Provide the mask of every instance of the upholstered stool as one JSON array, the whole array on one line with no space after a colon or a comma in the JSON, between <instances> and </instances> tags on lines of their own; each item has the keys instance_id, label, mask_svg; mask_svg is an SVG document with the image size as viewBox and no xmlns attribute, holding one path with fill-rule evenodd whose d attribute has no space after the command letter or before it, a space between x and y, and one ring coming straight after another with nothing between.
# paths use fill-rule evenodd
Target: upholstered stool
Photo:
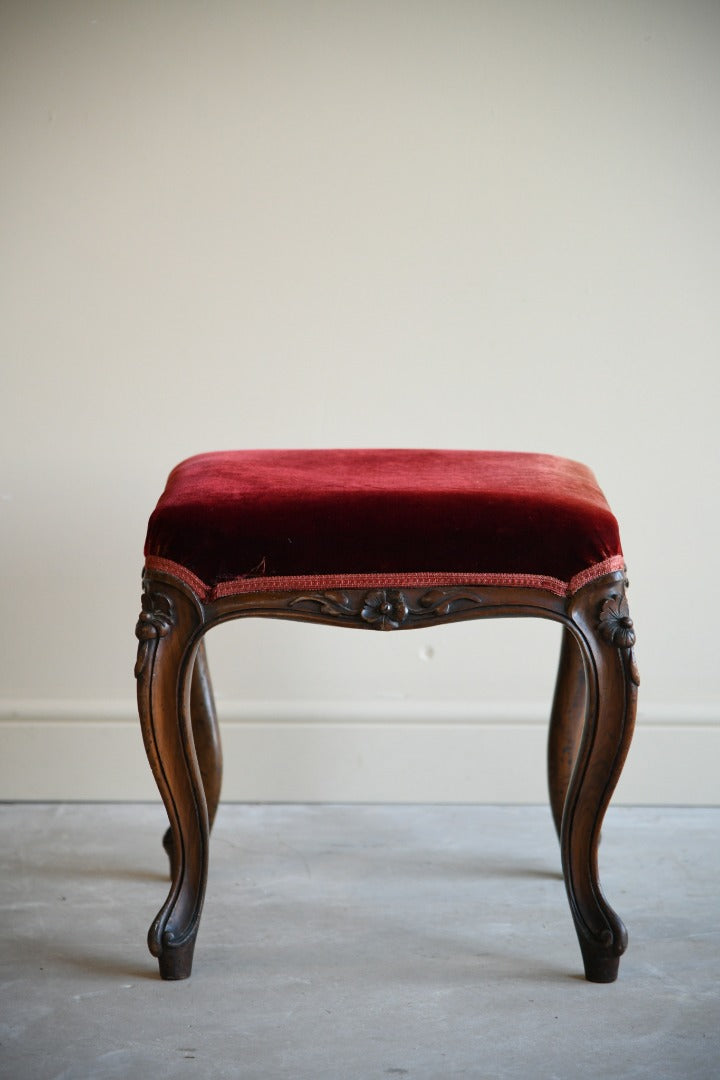
<instances>
[{"instance_id":1,"label":"upholstered stool","mask_svg":"<svg viewBox=\"0 0 720 1080\"><path fill-rule=\"evenodd\" d=\"M588 980L614 981L627 940L625 928L604 897L598 880L597 853L601 824L631 741L639 679L633 655L635 636L627 605L625 570L617 523L591 472L584 465L552 456L514 453L413 450L223 451L194 457L175 467L148 525L137 669L139 709L146 751L170 819L166 841L173 881L166 901L149 930L149 946L165 979L186 978L190 973L207 878L209 834L219 797L222 765L218 731L203 642L207 629L230 619L263 616L385 631L409 629L483 617L538 616L562 625L560 663L550 721L548 760L550 802L560 839L563 873Z\"/></svg>"}]
</instances>

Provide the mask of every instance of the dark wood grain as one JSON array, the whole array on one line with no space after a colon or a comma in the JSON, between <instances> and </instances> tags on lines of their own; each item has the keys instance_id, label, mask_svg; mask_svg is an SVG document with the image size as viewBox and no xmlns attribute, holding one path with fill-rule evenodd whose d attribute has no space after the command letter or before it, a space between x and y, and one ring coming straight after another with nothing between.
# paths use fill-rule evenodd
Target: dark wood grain
<instances>
[{"instance_id":1,"label":"dark wood grain","mask_svg":"<svg viewBox=\"0 0 720 1080\"><path fill-rule=\"evenodd\" d=\"M600 578L566 599L536 588L466 586L357 589L242 594L203 604L188 587L170 575L145 573L136 670L140 718L147 754L170 819L171 888L149 932L149 944L164 979L186 978L190 973L207 879L209 832L221 792L222 755L203 641L206 631L225 621L248 617L280 618L342 627L389 632L480 618L539 617L557 621L564 630L548 745L548 777L552 810L559 835L564 879L588 980L612 982L628 940L624 925L603 896L598 875L597 850L603 817L623 766L632 735L639 679L633 653L635 634L627 607L624 573L616 572Z\"/></svg>"},{"instance_id":2,"label":"dark wood grain","mask_svg":"<svg viewBox=\"0 0 720 1080\"><path fill-rule=\"evenodd\" d=\"M583 654L574 634L569 628L563 628L560 657L549 726L547 764L550 804L557 833L560 838L563 811L569 782L576 759L585 720L586 686L583 663Z\"/></svg>"},{"instance_id":3,"label":"dark wood grain","mask_svg":"<svg viewBox=\"0 0 720 1080\"><path fill-rule=\"evenodd\" d=\"M209 827L212 828L219 802L222 780L223 763L220 734L208 664L204 639L200 640L192 673L190 707L193 739L206 799ZM174 852L172 830L169 826L163 838L163 845L169 857L172 877Z\"/></svg>"}]
</instances>

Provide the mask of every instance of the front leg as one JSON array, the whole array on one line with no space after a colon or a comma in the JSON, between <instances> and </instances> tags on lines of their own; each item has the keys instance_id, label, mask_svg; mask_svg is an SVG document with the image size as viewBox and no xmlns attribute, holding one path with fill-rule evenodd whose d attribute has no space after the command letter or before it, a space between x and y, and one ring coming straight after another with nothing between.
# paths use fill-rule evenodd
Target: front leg
<instances>
[{"instance_id":1,"label":"front leg","mask_svg":"<svg viewBox=\"0 0 720 1080\"><path fill-rule=\"evenodd\" d=\"M568 787L561 827L561 845L564 877L588 980L596 982L612 982L617 977L619 960L627 945L627 933L622 922L603 896L598 875L598 846L602 821L625 761L633 733L639 680L633 652L635 634L628 610L623 576L617 573L609 582L607 577L580 590L571 601L572 628L583 655L587 693L586 717L576 764Z\"/></svg>"},{"instance_id":2,"label":"front leg","mask_svg":"<svg viewBox=\"0 0 720 1080\"><path fill-rule=\"evenodd\" d=\"M197 604L183 589L161 578L145 574L142 609L136 630L139 641L136 671L139 712L146 752L168 814L172 836L172 883L167 899L150 928L148 942L151 953L158 958L161 976L165 979L180 979L189 977L207 878L209 825L206 797L195 750L190 715L191 680L202 616Z\"/></svg>"}]
</instances>

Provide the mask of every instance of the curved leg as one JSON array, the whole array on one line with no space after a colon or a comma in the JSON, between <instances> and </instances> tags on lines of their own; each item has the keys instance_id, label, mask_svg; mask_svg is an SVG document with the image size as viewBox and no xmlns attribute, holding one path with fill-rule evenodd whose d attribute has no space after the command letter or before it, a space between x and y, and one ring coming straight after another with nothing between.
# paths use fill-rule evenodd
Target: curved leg
<instances>
[{"instance_id":1,"label":"curved leg","mask_svg":"<svg viewBox=\"0 0 720 1080\"><path fill-rule=\"evenodd\" d=\"M212 687L207 660L204 638L198 648L192 673L190 701L190 710L194 744L203 784L207 806L209 827L212 828L219 801L222 779L222 750ZM173 866L172 829L168 828L163 839L163 845L169 857L172 877Z\"/></svg>"},{"instance_id":2,"label":"curved leg","mask_svg":"<svg viewBox=\"0 0 720 1080\"><path fill-rule=\"evenodd\" d=\"M559 664L549 727L547 765L550 802L557 834L560 838L563 810L570 779L580 745L585 715L586 689L582 654L573 634L569 629L563 627Z\"/></svg>"},{"instance_id":3,"label":"curved leg","mask_svg":"<svg viewBox=\"0 0 720 1080\"><path fill-rule=\"evenodd\" d=\"M565 883L583 957L587 980L595 982L612 982L617 976L619 960L627 945L627 933L622 922L604 897L599 882L597 853L602 820L622 769L632 736L639 680L633 654L635 635L628 611L623 578L618 575L616 580L593 583L577 593L571 602L570 613L583 654L588 691L586 717L576 765L570 780L561 826L561 845Z\"/></svg>"},{"instance_id":4,"label":"curved leg","mask_svg":"<svg viewBox=\"0 0 720 1080\"><path fill-rule=\"evenodd\" d=\"M212 827L219 802L221 789L223 764L221 743L213 692L204 640L201 640L196 656L191 685L191 715L194 740L207 803L209 824Z\"/></svg>"},{"instance_id":5,"label":"curved leg","mask_svg":"<svg viewBox=\"0 0 720 1080\"><path fill-rule=\"evenodd\" d=\"M194 660L194 641L203 618L195 603L182 589L151 575L145 575L141 615L136 630L139 642L136 670L139 712L147 755L169 817L172 834L172 882L168 897L149 930L148 943L151 953L158 958L161 976L165 979L183 979L190 974L195 943L207 878L209 826L205 792L194 747L190 717L191 678Z\"/></svg>"}]
</instances>

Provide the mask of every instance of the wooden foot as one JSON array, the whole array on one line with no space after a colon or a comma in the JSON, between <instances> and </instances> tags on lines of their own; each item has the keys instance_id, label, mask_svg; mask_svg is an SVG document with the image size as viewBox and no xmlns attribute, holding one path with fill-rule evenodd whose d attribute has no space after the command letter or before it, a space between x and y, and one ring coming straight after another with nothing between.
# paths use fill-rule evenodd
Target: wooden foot
<instances>
[{"instance_id":1,"label":"wooden foot","mask_svg":"<svg viewBox=\"0 0 720 1080\"><path fill-rule=\"evenodd\" d=\"M635 634L628 611L624 579L619 574L616 580L603 579L588 586L573 597L570 607L573 631L583 656L587 689L586 717L575 766L568 786L561 826L561 847L566 888L588 979L597 982L611 982L617 977L619 958L627 947L627 933L622 922L604 897L599 883L597 854L602 820L622 769L632 736L639 679L633 653Z\"/></svg>"},{"instance_id":2,"label":"wooden foot","mask_svg":"<svg viewBox=\"0 0 720 1080\"><path fill-rule=\"evenodd\" d=\"M166 979L186 978L191 972L193 951L203 902L207 877L209 824L205 790L195 750L190 712L191 680L202 623L202 614L195 600L177 584L159 576L145 575L142 609L136 630L139 642L136 670L139 712L147 755L170 820L172 881L168 897L150 928L148 942L151 953L158 958L161 976Z\"/></svg>"},{"instance_id":3,"label":"wooden foot","mask_svg":"<svg viewBox=\"0 0 720 1080\"><path fill-rule=\"evenodd\" d=\"M594 945L588 946L581 937L580 943L584 966L585 976L588 981L598 983L612 983L618 978L620 955L608 955L598 952Z\"/></svg>"},{"instance_id":4,"label":"wooden foot","mask_svg":"<svg viewBox=\"0 0 720 1080\"><path fill-rule=\"evenodd\" d=\"M191 975L196 935L196 933L190 940L178 945L166 939L162 952L158 958L160 975L163 980L170 981L177 981L186 979Z\"/></svg>"}]
</instances>

